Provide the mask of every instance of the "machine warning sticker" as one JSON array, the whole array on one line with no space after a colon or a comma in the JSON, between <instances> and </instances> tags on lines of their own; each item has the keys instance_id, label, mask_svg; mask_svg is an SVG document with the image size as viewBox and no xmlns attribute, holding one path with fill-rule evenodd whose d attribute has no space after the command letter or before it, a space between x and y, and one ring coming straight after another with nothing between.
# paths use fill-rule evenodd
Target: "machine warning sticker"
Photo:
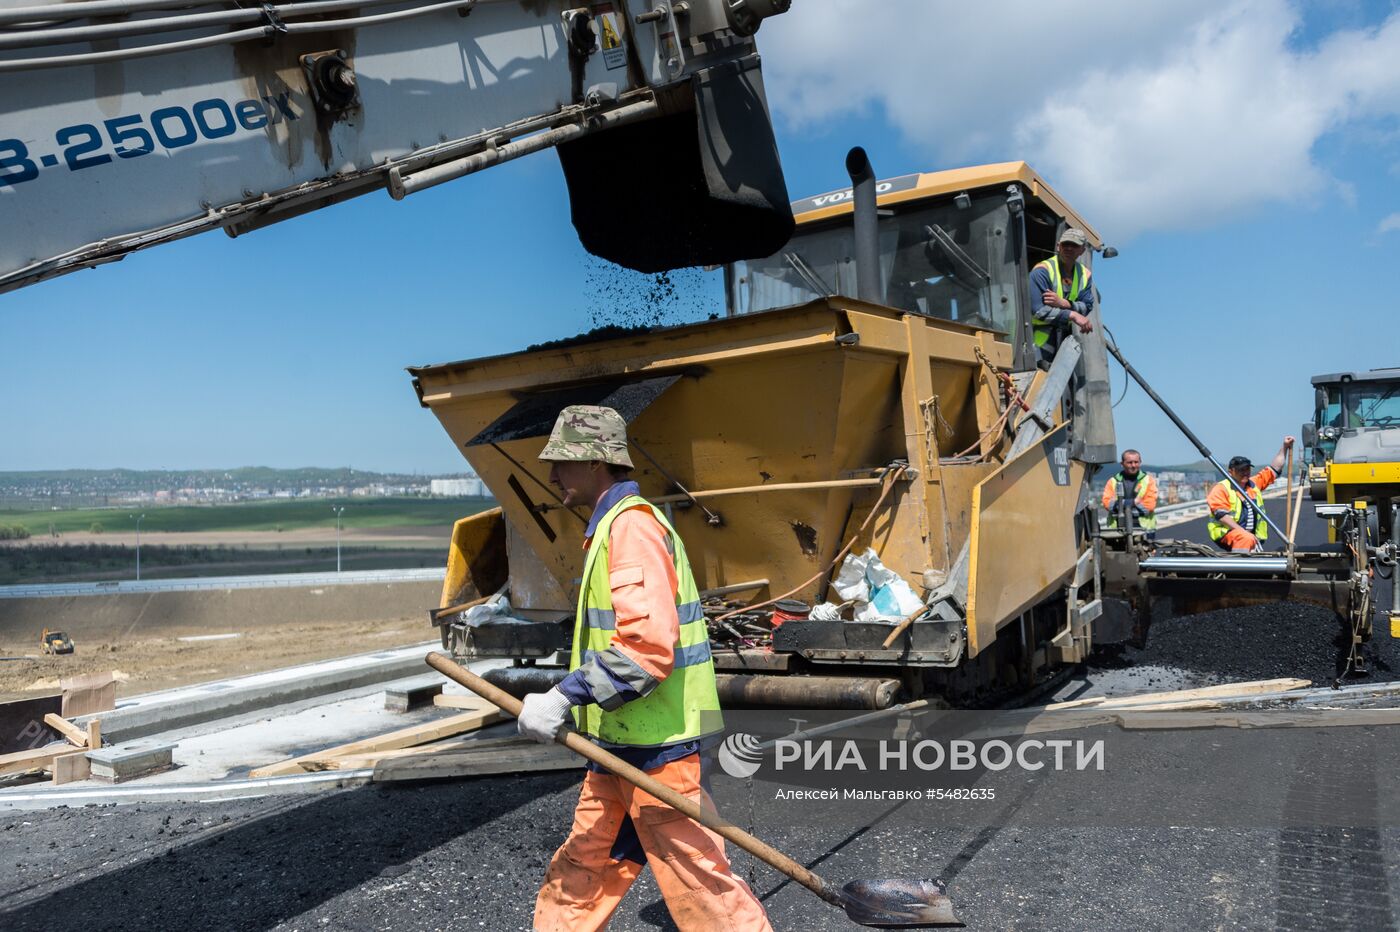
<instances>
[{"instance_id":1,"label":"machine warning sticker","mask_svg":"<svg viewBox=\"0 0 1400 932\"><path fill-rule=\"evenodd\" d=\"M626 66L626 57L618 15L611 3L593 7L596 23L596 27L605 65L608 70L614 70Z\"/></svg>"}]
</instances>

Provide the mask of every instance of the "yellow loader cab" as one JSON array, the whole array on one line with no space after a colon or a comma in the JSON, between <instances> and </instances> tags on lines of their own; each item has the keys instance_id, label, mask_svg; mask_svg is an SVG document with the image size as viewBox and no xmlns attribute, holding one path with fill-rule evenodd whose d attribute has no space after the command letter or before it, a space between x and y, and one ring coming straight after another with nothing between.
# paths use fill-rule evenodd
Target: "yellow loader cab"
<instances>
[{"instance_id":1,"label":"yellow loader cab","mask_svg":"<svg viewBox=\"0 0 1400 932\"><path fill-rule=\"evenodd\" d=\"M1393 539L1397 529L1393 506L1400 503L1400 368L1385 368L1366 371L1324 374L1312 378L1316 401L1312 421L1303 425L1303 444L1310 452L1307 458L1312 499L1332 503L1364 501L1376 506L1382 540Z\"/></svg>"},{"instance_id":2,"label":"yellow loader cab","mask_svg":"<svg viewBox=\"0 0 1400 932\"><path fill-rule=\"evenodd\" d=\"M782 251L726 267L727 315L696 324L576 338L518 353L409 369L416 389L501 505L456 524L437 624L456 655L550 662L568 645L578 595L585 517L560 506L537 456L561 407L575 403L613 406L626 420L641 493L668 511L685 544L710 617L739 611L710 629L724 702L877 708L933 689L964 701L1005 689L1023 688L1054 664L1081 660L1099 635L1127 638L1125 614L1093 598L1089 477L1116 456L1101 328L1073 346L1077 366L1036 367L1031 335L1028 275L1067 225L1081 228L1097 248L1101 239L1027 164L1015 162L874 181L867 171L856 191L877 187L878 211L856 209L857 194L849 188L795 202L796 233ZM774 630L768 600L785 595L808 606L843 602L831 586L841 566L837 554L870 550L936 610L896 633L894 619L825 621L793 620ZM510 602L507 623L483 624L464 607L505 588ZM1022 399L1043 411L1034 423L1011 401L999 373L1006 373Z\"/></svg>"}]
</instances>

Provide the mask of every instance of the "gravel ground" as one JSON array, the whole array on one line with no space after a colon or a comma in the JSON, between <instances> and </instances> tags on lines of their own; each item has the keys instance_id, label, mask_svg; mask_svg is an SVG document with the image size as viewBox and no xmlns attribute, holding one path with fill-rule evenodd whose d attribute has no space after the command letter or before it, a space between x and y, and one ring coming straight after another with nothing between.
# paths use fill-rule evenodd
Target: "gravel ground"
<instances>
[{"instance_id":1,"label":"gravel ground","mask_svg":"<svg viewBox=\"0 0 1400 932\"><path fill-rule=\"evenodd\" d=\"M535 891L552 850L563 840L577 792L577 774L549 774L409 786L369 787L311 798L271 798L207 804L131 806L0 814L0 856L12 869L0 876L0 929L20 931L82 926L87 929L437 930L447 928L528 929ZM958 915L973 929L1395 929L1400 922L1400 836L1397 829L1049 828L1029 826L1019 808L1038 790L1028 782L987 828L950 830L924 810L896 809L862 830L784 826L765 830L766 839L838 882L865 876L937 877L949 883ZM1211 682L1292 675L1330 680L1334 620L1308 608L1273 606L1165 621L1154 626L1148 647L1087 671L1086 678L1120 691L1173 688ZM839 913L736 852L735 869L752 879L777 929L852 929ZM673 929L653 882L644 874L610 928L623 930ZM1390 639L1377 638L1377 678L1391 678L1400 666ZM1343 773L1352 781L1388 779L1388 769L1347 762ZM1280 774L1260 776L1272 786L1291 776Z\"/></svg>"},{"instance_id":2,"label":"gravel ground","mask_svg":"<svg viewBox=\"0 0 1400 932\"><path fill-rule=\"evenodd\" d=\"M303 802L269 799L185 806L141 806L11 814L0 817L0 843L12 868L0 881L0 925L9 930L92 929L434 930L447 928L528 929L535 890L552 849L562 840L577 790L572 776L552 775L343 792ZM862 833L802 830L772 832L769 839L835 880L880 876L938 876L949 882L960 918L973 929L1393 928L1399 916L1388 891L1397 881L1397 832L1283 832L1188 828L1035 830L1005 824L975 832L901 823L897 813ZM777 929L850 928L842 916L794 885L780 885L760 866L755 884ZM621 908L611 928L628 931L673 928L653 883L645 874ZM735 869L748 876L754 865L739 855Z\"/></svg>"}]
</instances>

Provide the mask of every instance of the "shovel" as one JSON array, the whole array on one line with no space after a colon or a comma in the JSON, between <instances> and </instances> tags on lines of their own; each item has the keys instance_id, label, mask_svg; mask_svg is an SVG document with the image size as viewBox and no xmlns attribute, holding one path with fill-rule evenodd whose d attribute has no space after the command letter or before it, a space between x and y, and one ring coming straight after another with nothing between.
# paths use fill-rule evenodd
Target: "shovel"
<instances>
[{"instance_id":1,"label":"shovel","mask_svg":"<svg viewBox=\"0 0 1400 932\"><path fill-rule=\"evenodd\" d=\"M761 840L722 820L714 810L705 808L596 745L578 733L566 728L554 740L648 793L746 851L816 894L828 904L841 908L852 921L864 926L907 928L960 925L943 890L935 883L919 880L856 880L837 890L819 876ZM522 702L440 654L430 652L425 660L429 666L510 714L518 717Z\"/></svg>"}]
</instances>

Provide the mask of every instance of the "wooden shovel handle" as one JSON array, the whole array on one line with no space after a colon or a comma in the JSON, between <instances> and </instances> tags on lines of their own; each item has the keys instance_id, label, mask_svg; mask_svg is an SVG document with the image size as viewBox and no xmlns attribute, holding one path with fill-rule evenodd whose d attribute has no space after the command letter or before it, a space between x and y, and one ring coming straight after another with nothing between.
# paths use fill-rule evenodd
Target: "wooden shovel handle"
<instances>
[{"instance_id":1,"label":"wooden shovel handle","mask_svg":"<svg viewBox=\"0 0 1400 932\"><path fill-rule=\"evenodd\" d=\"M820 877L789 857L737 827L723 821L713 809L708 809L598 746L573 730L565 728L555 740L575 752L658 799L741 848L807 888L831 904L844 907L844 898ZM425 660L429 666L517 718L522 707L522 702L443 655L430 652Z\"/></svg>"},{"instance_id":2,"label":"wooden shovel handle","mask_svg":"<svg viewBox=\"0 0 1400 932\"><path fill-rule=\"evenodd\" d=\"M897 623L883 642L881 647L886 649L890 648L897 639L914 623L916 619L924 614L928 611L928 605L922 605L919 609L907 616Z\"/></svg>"}]
</instances>

